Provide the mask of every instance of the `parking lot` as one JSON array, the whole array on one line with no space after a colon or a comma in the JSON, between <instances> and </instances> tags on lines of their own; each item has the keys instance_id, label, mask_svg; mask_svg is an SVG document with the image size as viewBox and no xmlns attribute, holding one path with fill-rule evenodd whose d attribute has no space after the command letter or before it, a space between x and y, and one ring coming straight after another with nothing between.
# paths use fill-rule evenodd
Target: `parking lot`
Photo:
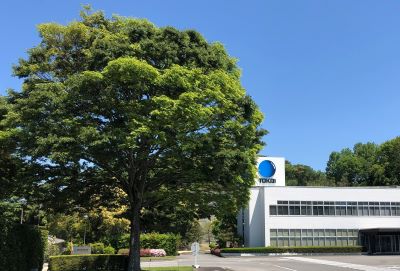
<instances>
[{"instance_id":1,"label":"parking lot","mask_svg":"<svg viewBox=\"0 0 400 271\"><path fill-rule=\"evenodd\" d=\"M341 271L350 270L373 271L400 271L400 256L373 256L355 255L343 256L339 255L333 256L287 256L249 257L237 257L221 258L207 254L200 254L198 260L200 266L207 267L218 267L224 270L241 271L257 271L261 270L276 271ZM192 265L194 260L193 256L189 255L181 255L175 261L144 263L144 266L183 266Z\"/></svg>"}]
</instances>

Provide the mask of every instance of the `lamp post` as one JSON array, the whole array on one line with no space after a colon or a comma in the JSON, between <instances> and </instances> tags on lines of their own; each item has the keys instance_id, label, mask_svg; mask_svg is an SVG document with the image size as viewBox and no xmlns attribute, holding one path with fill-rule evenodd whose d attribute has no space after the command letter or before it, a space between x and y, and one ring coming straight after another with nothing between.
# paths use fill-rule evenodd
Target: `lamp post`
<instances>
[{"instance_id":1,"label":"lamp post","mask_svg":"<svg viewBox=\"0 0 400 271\"><path fill-rule=\"evenodd\" d=\"M27 201L26 199L22 199L19 201L21 204L21 213L20 220L20 224L23 224L24 208L24 206L27 202Z\"/></svg>"},{"instance_id":2,"label":"lamp post","mask_svg":"<svg viewBox=\"0 0 400 271\"><path fill-rule=\"evenodd\" d=\"M85 227L84 225L84 239L83 242L84 240L84 245L86 245L86 229L87 223L88 215L84 215L85 222L84 223Z\"/></svg>"}]
</instances>

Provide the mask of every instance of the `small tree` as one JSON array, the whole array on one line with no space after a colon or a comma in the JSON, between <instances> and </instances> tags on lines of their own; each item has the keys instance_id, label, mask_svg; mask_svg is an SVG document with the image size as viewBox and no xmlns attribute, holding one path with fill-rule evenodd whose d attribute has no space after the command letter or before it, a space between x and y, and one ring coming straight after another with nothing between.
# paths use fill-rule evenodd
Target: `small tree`
<instances>
[{"instance_id":1,"label":"small tree","mask_svg":"<svg viewBox=\"0 0 400 271\"><path fill-rule=\"evenodd\" d=\"M170 27L158 28L145 20L117 17L107 20L102 12L91 13L87 10L81 13L82 19L65 26L53 23L38 25L41 41L39 45L29 50L27 60L21 60L15 68L15 75L25 80L21 92L11 92L7 98L14 111L7 116L14 126L9 129L19 141L18 151L28 162L39 164L47 177L38 177L38 184L49 191L45 196L51 199L58 199L55 208L61 202L78 203L87 198L105 202L113 199L113 187L123 189L129 210L131 232L129 270L140 271L140 218L143 206L151 206L146 200L154 198L154 194L162 194L195 213L214 212L233 212L247 201L249 187L253 184L255 172L255 157L262 144L260 140L265 133L258 128L262 120L262 115L255 104L246 94L240 83L239 71L234 60L227 55L222 45L218 43L208 44L201 35L192 30L180 31Z\"/></svg>"}]
</instances>

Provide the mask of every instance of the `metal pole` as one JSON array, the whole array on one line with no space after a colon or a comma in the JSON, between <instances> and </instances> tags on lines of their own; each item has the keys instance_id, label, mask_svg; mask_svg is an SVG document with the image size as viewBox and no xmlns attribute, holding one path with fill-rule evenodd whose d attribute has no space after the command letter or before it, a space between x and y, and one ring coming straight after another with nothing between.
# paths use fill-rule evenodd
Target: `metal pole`
<instances>
[{"instance_id":1,"label":"metal pole","mask_svg":"<svg viewBox=\"0 0 400 271\"><path fill-rule=\"evenodd\" d=\"M84 245L86 245L86 224L85 222L84 235Z\"/></svg>"},{"instance_id":2,"label":"metal pole","mask_svg":"<svg viewBox=\"0 0 400 271\"><path fill-rule=\"evenodd\" d=\"M21 205L21 213L20 224L23 224L23 205Z\"/></svg>"}]
</instances>

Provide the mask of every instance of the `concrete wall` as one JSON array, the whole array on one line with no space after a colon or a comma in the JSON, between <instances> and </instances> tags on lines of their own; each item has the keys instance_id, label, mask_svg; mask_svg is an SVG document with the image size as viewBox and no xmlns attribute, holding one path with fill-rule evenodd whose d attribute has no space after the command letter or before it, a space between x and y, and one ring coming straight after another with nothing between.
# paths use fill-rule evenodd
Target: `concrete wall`
<instances>
[{"instance_id":1,"label":"concrete wall","mask_svg":"<svg viewBox=\"0 0 400 271\"><path fill-rule=\"evenodd\" d=\"M303 201L383 201L387 202L394 201L396 202L400 201L400 189L390 188L333 188L317 187L313 188L305 187L269 187L264 189L265 197L265 243L267 247L270 243L269 230L278 228L291 229L361 229L382 227L391 228L400 228L400 217L398 216L339 216L269 216L269 205L276 205L278 200Z\"/></svg>"},{"instance_id":2,"label":"concrete wall","mask_svg":"<svg viewBox=\"0 0 400 271\"><path fill-rule=\"evenodd\" d=\"M305 187L253 187L251 190L251 196L249 204L249 209L246 210L248 218L245 215L245 245L253 247L256 246L270 246L270 229L338 229L342 228L347 229L388 228L400 228L400 216L269 216L269 205L276 205L278 200L297 201L370 201L377 202L381 201L388 202L400 202L400 189L396 188L349 188Z\"/></svg>"}]
</instances>

